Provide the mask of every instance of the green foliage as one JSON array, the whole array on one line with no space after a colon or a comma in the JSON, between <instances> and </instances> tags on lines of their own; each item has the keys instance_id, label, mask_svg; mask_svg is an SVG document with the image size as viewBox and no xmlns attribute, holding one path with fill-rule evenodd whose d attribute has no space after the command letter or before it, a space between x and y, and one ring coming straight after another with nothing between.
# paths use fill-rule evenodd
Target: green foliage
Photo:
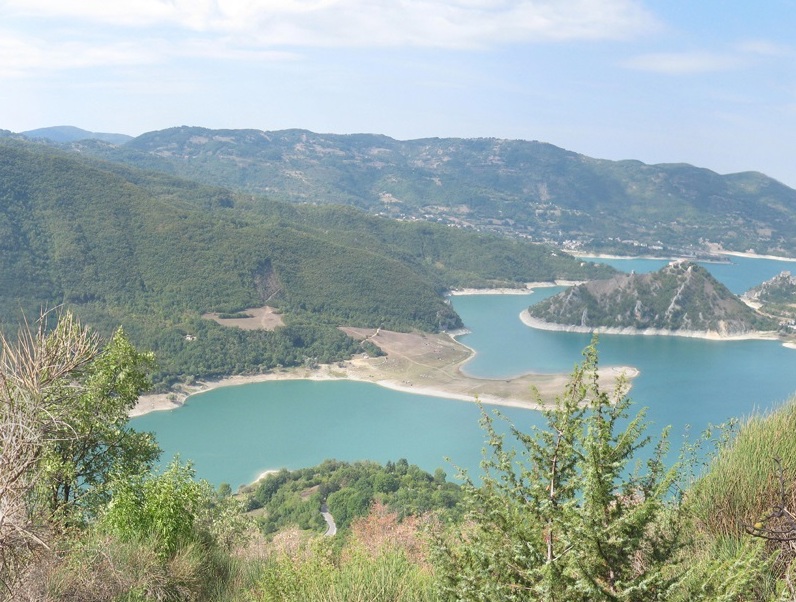
<instances>
[{"instance_id":1,"label":"green foliage","mask_svg":"<svg viewBox=\"0 0 796 602\"><path fill-rule=\"evenodd\" d=\"M107 499L103 487L112 474L130 477L147 472L161 453L151 434L136 432L128 426L128 413L135 405L140 395L151 386L147 374L153 366L153 354L137 352L120 328L98 355L78 371L72 374L60 389L61 403L69 406L69 413L57 436L44 450L42 456L43 478L39 486L48 500L52 512L72 511L77 504L85 511L89 505L96 507L100 500Z\"/></svg>"},{"instance_id":2,"label":"green foliage","mask_svg":"<svg viewBox=\"0 0 796 602\"><path fill-rule=\"evenodd\" d=\"M796 430L796 401L791 400L770 414L750 416L738 429L736 433L723 445L713 457L706 474L695 483L688 495L688 506L705 530L720 537L740 537L744 532L744 525L753 525L777 504L796 509L796 439L793 435ZM784 505L780 493L780 481L774 458L781 459L785 489Z\"/></svg>"},{"instance_id":3,"label":"green foliage","mask_svg":"<svg viewBox=\"0 0 796 602\"><path fill-rule=\"evenodd\" d=\"M242 517L243 508L236 499L216 492L208 482L194 480L195 473L190 463L184 465L176 457L161 474L152 474L131 478L120 475L108 484L112 496L100 520L103 530L125 541L140 540L151 541L158 554L164 559L172 557L182 547L189 544L211 545L223 549L230 549L241 540L250 523Z\"/></svg>"},{"instance_id":4,"label":"green foliage","mask_svg":"<svg viewBox=\"0 0 796 602\"><path fill-rule=\"evenodd\" d=\"M194 480L194 472L190 465L182 465L175 459L161 475L133 479L121 478L111 483L112 498L102 518L102 523L108 531L126 541L151 538L157 543L157 551L164 558L174 555L179 547L196 539L194 523L202 498L202 487Z\"/></svg>"},{"instance_id":5,"label":"green foliage","mask_svg":"<svg viewBox=\"0 0 796 602\"><path fill-rule=\"evenodd\" d=\"M774 509L781 508L792 513L796 505L796 442L793 435L796 424L796 401L792 400L769 414L751 416L723 441L709 464L709 470L696 482L688 493L687 504L698 530L708 547L733 550L741 547L753 549L755 562L743 563L750 557L739 552L728 559L736 563L725 580L729 583L748 581L767 593L754 599L791 599L796 592L792 584L796 570L793 542L757 541L754 545L744 541L752 538L746 533L763 531L767 528L785 528L774 519L770 525L768 518ZM744 542L733 547L726 544L739 541ZM780 598L772 594L778 587ZM710 583L722 583L719 578ZM706 572L715 570L708 566Z\"/></svg>"},{"instance_id":6,"label":"green foliage","mask_svg":"<svg viewBox=\"0 0 796 602\"><path fill-rule=\"evenodd\" d=\"M525 433L512 426L511 435L518 441L520 452L507 446L487 413L482 417L492 452L484 461L485 475L479 488L469 479L466 488L471 529L440 541L441 588L447 599L464 600L667 600L680 572L675 563L680 548L682 515L676 500L670 499L678 468L665 469L662 458L667 448L665 434L643 466L631 464L647 442L643 412L626 421L630 402L621 383L612 396L599 389L596 352L593 346L586 350L584 363L577 367L555 410L547 411L548 428Z\"/></svg>"},{"instance_id":7,"label":"green foliage","mask_svg":"<svg viewBox=\"0 0 796 602\"><path fill-rule=\"evenodd\" d=\"M791 596L779 598L777 590L784 584L777 584L773 572L776 556L766 551L762 542L747 538L740 539L719 537L711 543L703 541L698 544L692 545L684 552L684 563L687 568L678 585L672 592L671 602L739 602L748 600L765 601L788 600Z\"/></svg>"},{"instance_id":8,"label":"green foliage","mask_svg":"<svg viewBox=\"0 0 796 602\"><path fill-rule=\"evenodd\" d=\"M153 379L160 388L170 385L181 376L209 377L302 364L306 361L337 361L356 352L356 344L335 329L340 325L433 331L461 326L460 319L441 295L453 286L515 285L532 280L581 277L612 272L541 246L427 224L412 224L368 216L352 209L287 205L264 201L254 210L236 207L245 197L161 174L143 172L116 164L97 162L40 145L0 139L0 324L16 324L22 310L32 315L42 307L65 305L85 322L109 337L120 323L136 346L156 351L160 369ZM200 318L206 311L232 315L269 303L280 310L288 326L269 333L223 327Z\"/></svg>"},{"instance_id":9,"label":"green foliage","mask_svg":"<svg viewBox=\"0 0 796 602\"><path fill-rule=\"evenodd\" d=\"M382 503L401 518L420 515L433 510L443 511L450 517L456 517L461 495L459 485L447 482L443 473L433 476L402 459L395 463L389 462L384 466L371 462L350 463L328 460L318 466L290 472L285 470L269 475L258 483L249 494L248 509L265 508L266 512L261 521L263 532L270 534L292 525L322 532L327 527L320 514L320 506L325 501L339 529L346 529L354 519L368 513L375 500Z\"/></svg>"},{"instance_id":10,"label":"green foliage","mask_svg":"<svg viewBox=\"0 0 796 602\"><path fill-rule=\"evenodd\" d=\"M3 340L0 477L5 511L0 540L1 575L9 589L0 598L85 602L89 600L258 602L269 600L560 600L782 601L794 598L792 550L742 534L743 527L778 505L793 509L795 405L793 401L770 415L754 417L723 441L708 473L681 498L674 492L689 464L665 468L666 435L649 451L643 411L631 418L625 383L610 395L599 388L595 345L586 350L556 408L547 412L548 427L527 433L511 425L509 432L517 445L509 445L489 414L482 414L492 454L485 456L483 483L465 482L467 514L461 521L461 487L448 483L442 468L431 475L402 459L385 465L328 461L317 467L271 475L249 491L249 507L264 506L266 531L294 524L313 529L323 526L319 511L323 499L346 529L336 538L312 537L286 551L273 551L262 560L243 560L240 552L251 524L229 489L195 481L192 467L175 460L160 474L141 474L146 455L134 446L129 455L110 453L107 466L67 445L76 466L95 463L93 477L81 477L86 491L100 491L92 506L80 505L85 522L49 524L50 512L38 514L42 497L34 495L36 481L44 491L55 476L48 464L68 429L90 449L105 426L113 432L118 417L145 384L150 357L135 350L121 331L103 348L66 313L55 327L21 334L16 346ZM11 531L37 543L46 536L51 547L16 555ZM436 566L430 566L420 525L435 536ZM769 458L782 457L782 482ZM441 520L428 522L429 509ZM95 406L94 425L86 417Z\"/></svg>"},{"instance_id":11,"label":"green foliage","mask_svg":"<svg viewBox=\"0 0 796 602\"><path fill-rule=\"evenodd\" d=\"M400 549L387 549L374 556L356 548L345 556L335 554L326 541L318 540L303 555L280 555L270 558L265 566L252 598L252 602L363 602L367 601L392 602L431 602L438 599L433 590L432 575L406 557Z\"/></svg>"}]
</instances>

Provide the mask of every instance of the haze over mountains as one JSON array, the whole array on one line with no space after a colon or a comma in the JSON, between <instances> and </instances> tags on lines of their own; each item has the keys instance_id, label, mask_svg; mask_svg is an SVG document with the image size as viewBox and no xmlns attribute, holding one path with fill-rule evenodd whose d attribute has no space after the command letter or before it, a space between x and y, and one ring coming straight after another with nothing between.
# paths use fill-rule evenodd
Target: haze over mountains
<instances>
[{"instance_id":1,"label":"haze over mountains","mask_svg":"<svg viewBox=\"0 0 796 602\"><path fill-rule=\"evenodd\" d=\"M341 325L434 331L462 325L442 295L453 287L519 286L528 281L608 277L614 271L574 259L559 249L702 255L716 248L784 255L796 255L796 191L758 173L722 175L688 165L650 165L594 159L539 142L486 139L433 139L401 141L378 135L323 135L301 130L270 132L179 127L150 133L119 143L119 137L60 127L0 136L0 237L4 250L0 266L0 319L11 324L24 312L66 304L87 322L105 331L123 323L137 344L160 352L164 383L178 375L217 375L348 356L357 346L335 329ZM237 312L267 303L285 314L287 327L271 333L234 332L199 318L204 312ZM556 248L527 241L554 243Z\"/></svg>"},{"instance_id":2,"label":"haze over mountains","mask_svg":"<svg viewBox=\"0 0 796 602\"><path fill-rule=\"evenodd\" d=\"M93 132L72 126L55 126L42 128L21 132L21 134L27 138L34 140L39 139L47 140L58 143L65 143L86 140L98 140L118 145L126 143L134 137L123 134Z\"/></svg>"},{"instance_id":3,"label":"haze over mountains","mask_svg":"<svg viewBox=\"0 0 796 602\"><path fill-rule=\"evenodd\" d=\"M312 361L330 362L350 356L358 346L335 328L340 325L433 331L461 326L461 321L442 296L450 288L466 286L520 286L526 281L593 277L613 271L582 262L549 247L427 223L407 223L371 216L347 207L285 204L158 173L100 161L52 147L6 137L0 145L0 321L13 325L24 311L28 317L38 315L39 307L67 306L85 322L107 333L121 323L138 345L158 352L164 382L181 375L216 376ZM283 313L287 326L272 332L248 332L200 319L205 312L236 312L267 303Z\"/></svg>"},{"instance_id":4,"label":"haze over mountains","mask_svg":"<svg viewBox=\"0 0 796 602\"><path fill-rule=\"evenodd\" d=\"M687 164L647 165L637 161L612 161L595 159L542 142L494 139L429 139L402 141L371 134L344 135L318 134L303 130L268 132L253 130L219 130L182 126L144 134L120 146L94 141L74 141L64 147L116 162L160 171L275 199L296 202L349 204L375 214L404 219L417 219L525 237L573 249L631 254L699 254L709 252L710 242L732 251L754 251L761 254L796 255L796 191L760 173L751 172L723 175Z\"/></svg>"}]
</instances>

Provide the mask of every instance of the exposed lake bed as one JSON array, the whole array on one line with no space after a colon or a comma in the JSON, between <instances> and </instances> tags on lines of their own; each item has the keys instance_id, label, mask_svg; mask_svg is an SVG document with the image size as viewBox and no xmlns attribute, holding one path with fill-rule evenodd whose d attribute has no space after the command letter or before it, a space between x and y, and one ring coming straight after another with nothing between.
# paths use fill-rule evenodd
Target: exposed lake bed
<instances>
[{"instance_id":1,"label":"exposed lake bed","mask_svg":"<svg viewBox=\"0 0 796 602\"><path fill-rule=\"evenodd\" d=\"M317 464L327 458L386 461L403 457L429 471L441 466L451 475L455 464L477 472L485 437L478 426L479 410L474 404L391 390L364 382L331 382L302 380L271 382L219 389L196 395L181 409L135 418L134 427L155 432L167 458L176 453L195 462L198 475L214 482L228 481L235 486L252 480L263 470L283 467L294 468ZM776 341L716 341L670 337L600 335L599 346L601 366L632 366L639 369L631 395L639 407L646 405L653 435L669 423L673 428L673 448L685 432L699 433L707 426L776 406L796 391L796 354ZM471 332L458 339L476 351L463 366L464 373L477 379L508 380L525 373L556 375L569 373L592 338L589 334L541 331L525 327L517 316L529 305L561 289L539 289L532 295L476 295L452 297L452 303ZM732 291L738 292L792 266L744 258L733 264L709 266L729 272ZM542 422L539 412L509 408L501 410L521 428ZM637 261L623 260L623 269L644 269Z\"/></svg>"}]
</instances>

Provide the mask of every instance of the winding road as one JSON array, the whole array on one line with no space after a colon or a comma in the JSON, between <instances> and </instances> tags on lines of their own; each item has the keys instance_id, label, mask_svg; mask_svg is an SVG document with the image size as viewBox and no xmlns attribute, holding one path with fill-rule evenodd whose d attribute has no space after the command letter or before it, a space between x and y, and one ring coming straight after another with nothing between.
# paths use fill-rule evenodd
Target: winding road
<instances>
[{"instance_id":1,"label":"winding road","mask_svg":"<svg viewBox=\"0 0 796 602\"><path fill-rule=\"evenodd\" d=\"M334 536L337 532L337 528L333 516L329 513L327 504L323 503L321 507L321 513L323 517L327 524L327 530L324 535L327 536Z\"/></svg>"}]
</instances>

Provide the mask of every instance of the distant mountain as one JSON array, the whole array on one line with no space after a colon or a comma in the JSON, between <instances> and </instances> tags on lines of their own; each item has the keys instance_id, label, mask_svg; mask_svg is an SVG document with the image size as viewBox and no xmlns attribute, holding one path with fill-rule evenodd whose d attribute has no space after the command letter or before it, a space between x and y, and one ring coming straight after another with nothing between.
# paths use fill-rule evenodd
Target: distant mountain
<instances>
[{"instance_id":1,"label":"distant mountain","mask_svg":"<svg viewBox=\"0 0 796 602\"><path fill-rule=\"evenodd\" d=\"M0 325L9 326L19 319L21 310L34 317L41 307L68 306L85 322L107 333L121 323L139 346L157 351L165 380L175 375L216 376L311 361L333 361L350 356L357 346L335 328L340 325L435 330L458 327L462 323L442 293L458 286L519 286L526 281L592 277L613 272L543 246L424 223L406 223L370 216L351 208L298 206L273 202L260 204L258 213L238 208L250 199L223 189L121 165L92 160L45 145L0 137ZM205 311L234 312L267 304L280 310L288 326L271 333L225 328L200 317Z\"/></svg>"},{"instance_id":2,"label":"distant mountain","mask_svg":"<svg viewBox=\"0 0 796 602\"><path fill-rule=\"evenodd\" d=\"M67 143L85 140L98 140L115 145L121 145L134 138L128 135L112 133L101 133L88 131L72 126L54 126L21 132L21 134L30 139L43 139L58 143Z\"/></svg>"},{"instance_id":3,"label":"distant mountain","mask_svg":"<svg viewBox=\"0 0 796 602\"><path fill-rule=\"evenodd\" d=\"M530 317L545 323L573 327L580 330L626 331L630 333L648 330L678 333L705 332L723 336L742 335L763 330L776 330L779 325L776 321L758 314L744 303L701 266L688 262L674 262L656 272L647 274L621 274L606 280L593 281L573 287L528 309Z\"/></svg>"},{"instance_id":4,"label":"distant mountain","mask_svg":"<svg viewBox=\"0 0 796 602\"><path fill-rule=\"evenodd\" d=\"M143 134L118 149L76 142L76 149L108 159L282 200L318 204L349 204L373 213L400 219L417 219L529 238L566 248L627 254L655 254L664 256L705 253L712 242L728 250L785 255L796 255L796 191L762 174L751 172L723 175L686 164L647 165L637 161L611 161L596 159L540 142L494 139L428 139L400 141L379 135L331 135L299 130L268 132L253 130L215 130L184 126Z\"/></svg>"}]
</instances>

